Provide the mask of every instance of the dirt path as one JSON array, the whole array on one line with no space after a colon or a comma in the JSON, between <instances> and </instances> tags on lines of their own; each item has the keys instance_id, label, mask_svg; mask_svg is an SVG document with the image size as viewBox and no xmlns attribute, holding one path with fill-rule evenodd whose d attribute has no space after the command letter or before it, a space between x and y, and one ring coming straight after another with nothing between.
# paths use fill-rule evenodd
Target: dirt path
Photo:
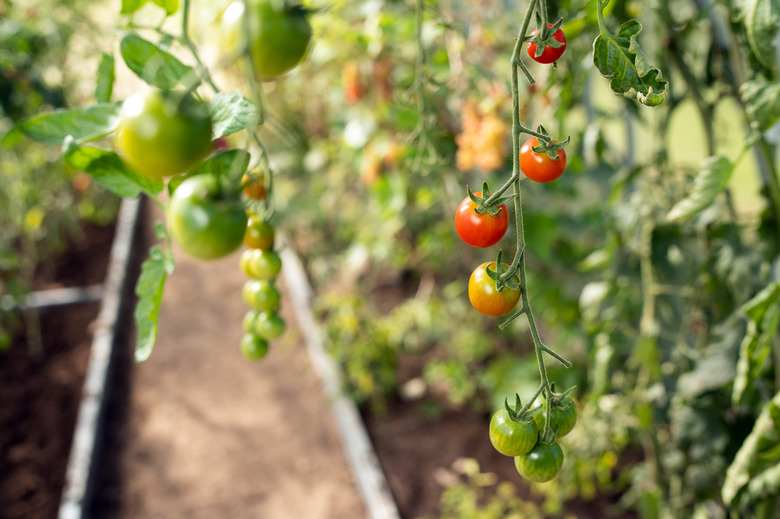
<instances>
[{"instance_id":1,"label":"dirt path","mask_svg":"<svg viewBox=\"0 0 780 519\"><path fill-rule=\"evenodd\" d=\"M133 368L126 424L120 435L123 446L116 461L119 468L118 487L113 488L117 518L164 518L361 519L367 515L345 460L333 420L297 330L288 297L283 300L283 314L289 326L285 338L275 341L267 358L255 364L244 359L239 351L242 318L247 309L240 296L244 278L238 267L238 254L210 263L193 261L175 248L176 272L169 278L160 315L160 330L156 348L149 360Z\"/></svg>"}]
</instances>

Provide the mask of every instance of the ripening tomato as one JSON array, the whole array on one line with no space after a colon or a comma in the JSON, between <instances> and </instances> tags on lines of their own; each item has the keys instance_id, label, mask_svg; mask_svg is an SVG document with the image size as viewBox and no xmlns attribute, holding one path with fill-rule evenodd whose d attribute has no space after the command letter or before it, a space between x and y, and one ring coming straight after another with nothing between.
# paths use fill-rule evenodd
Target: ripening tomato
<instances>
[{"instance_id":1,"label":"ripening tomato","mask_svg":"<svg viewBox=\"0 0 780 519\"><path fill-rule=\"evenodd\" d=\"M528 42L527 47L527 51L530 57L539 63L544 64L551 64L558 60L564 52L566 47L566 39L562 29L558 28L551 38L563 44L559 47L553 47L547 44L539 57L537 54L538 46L536 42ZM534 29L530 34L532 36L536 34L538 30ZM552 27L553 24L548 23L548 27Z\"/></svg>"},{"instance_id":2,"label":"ripening tomato","mask_svg":"<svg viewBox=\"0 0 780 519\"><path fill-rule=\"evenodd\" d=\"M212 121L207 107L192 96L173 92L164 93L158 90L153 90L146 93L135 94L126 99L121 108L119 124L115 133L115 145L119 154L136 173L152 178L161 178L179 174L184 172L208 155L212 148Z\"/></svg>"},{"instance_id":3,"label":"ripening tomato","mask_svg":"<svg viewBox=\"0 0 780 519\"><path fill-rule=\"evenodd\" d=\"M274 228L260 217L252 215L248 218L246 233L245 231L244 242L250 248L265 250L272 250L275 240L275 233Z\"/></svg>"},{"instance_id":4,"label":"ripening tomato","mask_svg":"<svg viewBox=\"0 0 780 519\"><path fill-rule=\"evenodd\" d=\"M258 249L247 249L242 254L240 258L240 267L246 276L256 279L272 281L281 271L282 264L281 259L274 251Z\"/></svg>"},{"instance_id":5,"label":"ripening tomato","mask_svg":"<svg viewBox=\"0 0 780 519\"><path fill-rule=\"evenodd\" d=\"M544 183L552 181L560 177L566 166L567 158L565 150L558 150L559 159L553 159L546 153L537 153L532 149L540 144L536 137L531 137L522 146L520 150L519 166L522 171L528 178L537 182Z\"/></svg>"},{"instance_id":6,"label":"ripening tomato","mask_svg":"<svg viewBox=\"0 0 780 519\"><path fill-rule=\"evenodd\" d=\"M515 290L505 286L500 293L496 288L496 282L488 276L486 269L489 268L494 272L496 267L496 262L485 262L474 270L469 280L468 287L469 298L473 306L481 313L486 315L495 317L504 315L511 311L516 305L521 295L520 290ZM516 274L513 279L519 284L519 279ZM504 264L504 267L508 269L508 265Z\"/></svg>"},{"instance_id":7,"label":"ripening tomato","mask_svg":"<svg viewBox=\"0 0 780 519\"><path fill-rule=\"evenodd\" d=\"M484 248L492 246L499 242L506 232L509 222L507 209L505 205L501 205L497 217L487 213L478 214L476 211L477 205L467 196L458 207L455 217L455 229L461 239L466 243L474 247ZM481 192L476 192L476 196L481 196Z\"/></svg>"},{"instance_id":8,"label":"ripening tomato","mask_svg":"<svg viewBox=\"0 0 780 519\"><path fill-rule=\"evenodd\" d=\"M242 178L243 193L249 198L255 200L263 200L266 196L267 193L264 181L264 175L256 169L252 171L244 174Z\"/></svg>"},{"instance_id":9,"label":"ripening tomato","mask_svg":"<svg viewBox=\"0 0 780 519\"><path fill-rule=\"evenodd\" d=\"M560 471L562 467L564 459L563 451L557 442L549 443L543 443L540 441L528 452L515 458L516 469L521 476L531 481L540 483L552 480Z\"/></svg>"},{"instance_id":10,"label":"ripening tomato","mask_svg":"<svg viewBox=\"0 0 780 519\"><path fill-rule=\"evenodd\" d=\"M489 436L492 444L497 451L507 456L518 456L526 453L531 450L536 443L538 438L538 430L535 420L531 418L527 421L517 420L513 420L504 406L494 413L489 426Z\"/></svg>"}]
</instances>

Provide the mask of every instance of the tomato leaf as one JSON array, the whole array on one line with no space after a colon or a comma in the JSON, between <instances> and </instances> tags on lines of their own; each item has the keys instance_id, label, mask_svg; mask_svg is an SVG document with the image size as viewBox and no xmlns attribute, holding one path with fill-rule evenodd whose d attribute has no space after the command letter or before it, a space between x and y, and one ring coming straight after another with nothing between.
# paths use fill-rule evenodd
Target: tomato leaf
<instances>
[{"instance_id":1,"label":"tomato leaf","mask_svg":"<svg viewBox=\"0 0 780 519\"><path fill-rule=\"evenodd\" d=\"M772 283L743 306L747 319L747 332L740 346L740 354L737 366L737 374L734 382L732 394L732 404L737 407L745 398L747 391L760 376L772 354L772 340L780 325L780 284Z\"/></svg>"},{"instance_id":2,"label":"tomato leaf","mask_svg":"<svg viewBox=\"0 0 780 519\"><path fill-rule=\"evenodd\" d=\"M101 104L82 108L57 110L57 111L35 115L24 120L18 124L19 130L29 138L37 142L53 145L61 145L69 135L77 142L84 142L101 137L113 131L117 126L119 121L118 116L119 108L118 104Z\"/></svg>"},{"instance_id":3,"label":"tomato leaf","mask_svg":"<svg viewBox=\"0 0 780 519\"><path fill-rule=\"evenodd\" d=\"M714 156L706 159L702 164L702 168L693 181L693 185L688 196L677 202L667 215L667 220L673 222L687 221L711 205L715 199L725 188L733 171L733 164L723 156Z\"/></svg>"},{"instance_id":4,"label":"tomato leaf","mask_svg":"<svg viewBox=\"0 0 780 519\"><path fill-rule=\"evenodd\" d=\"M236 92L232 94L217 94L211 100L209 105L212 117L213 127L213 137L214 139L235 133L257 123L259 114L255 105L245 98L240 93Z\"/></svg>"},{"instance_id":5,"label":"tomato leaf","mask_svg":"<svg viewBox=\"0 0 780 519\"><path fill-rule=\"evenodd\" d=\"M764 131L773 126L780 116L780 84L773 82L771 83L765 79L759 78L747 82L742 85L740 89L741 97L745 105L747 115L752 127L760 131Z\"/></svg>"},{"instance_id":6,"label":"tomato leaf","mask_svg":"<svg viewBox=\"0 0 780 519\"><path fill-rule=\"evenodd\" d=\"M141 79L150 85L165 90L169 90L179 85L187 86L185 79L195 80L195 71L189 66L184 64L171 54L152 43L132 33L124 36L120 42L120 53L127 66Z\"/></svg>"},{"instance_id":7,"label":"tomato leaf","mask_svg":"<svg viewBox=\"0 0 780 519\"><path fill-rule=\"evenodd\" d=\"M134 13L146 4L148 0L122 0L122 5L121 9L120 14L126 15Z\"/></svg>"},{"instance_id":8,"label":"tomato leaf","mask_svg":"<svg viewBox=\"0 0 780 519\"><path fill-rule=\"evenodd\" d=\"M173 257L170 251L165 251L158 245L154 245L150 250L148 259L144 261L135 291L139 299L134 313L137 329L138 337L135 354L136 361L141 362L149 358L156 341L158 330L158 317L163 295L165 283L168 275L172 274L175 268Z\"/></svg>"},{"instance_id":9,"label":"tomato leaf","mask_svg":"<svg viewBox=\"0 0 780 519\"><path fill-rule=\"evenodd\" d=\"M178 11L179 7L179 0L152 0L154 3L165 10L167 15L170 16L174 14Z\"/></svg>"},{"instance_id":10,"label":"tomato leaf","mask_svg":"<svg viewBox=\"0 0 780 519\"><path fill-rule=\"evenodd\" d=\"M72 167L89 174L99 183L121 197L133 198L144 192L153 197L163 189L163 181L139 176L128 168L116 153L92 147L81 147L71 138L67 138L64 145L63 154L66 163Z\"/></svg>"},{"instance_id":11,"label":"tomato leaf","mask_svg":"<svg viewBox=\"0 0 780 519\"><path fill-rule=\"evenodd\" d=\"M637 20L629 20L621 26L617 35L613 35L607 31L601 33L593 43L593 60L594 64L604 76L610 79L610 86L614 93L630 99L635 99L648 106L656 106L662 103L668 94L668 82L664 80L661 70L649 65L636 39L643 26Z\"/></svg>"},{"instance_id":12,"label":"tomato leaf","mask_svg":"<svg viewBox=\"0 0 780 519\"><path fill-rule=\"evenodd\" d=\"M780 450L778 446L780 442L780 392L778 392L771 401L765 405L754 425L753 429L741 446L727 472L721 492L724 503L732 508L745 509L762 499L780 492Z\"/></svg>"},{"instance_id":13,"label":"tomato leaf","mask_svg":"<svg viewBox=\"0 0 780 519\"><path fill-rule=\"evenodd\" d=\"M97 83L95 92L95 96L98 103L109 103L112 95L115 78L115 60L111 54L103 53L98 67L97 78Z\"/></svg>"},{"instance_id":14,"label":"tomato leaf","mask_svg":"<svg viewBox=\"0 0 780 519\"><path fill-rule=\"evenodd\" d=\"M761 65L769 69L777 68L777 60L774 40L780 26L780 0L738 0L737 7L746 32L748 43L753 54Z\"/></svg>"}]
</instances>

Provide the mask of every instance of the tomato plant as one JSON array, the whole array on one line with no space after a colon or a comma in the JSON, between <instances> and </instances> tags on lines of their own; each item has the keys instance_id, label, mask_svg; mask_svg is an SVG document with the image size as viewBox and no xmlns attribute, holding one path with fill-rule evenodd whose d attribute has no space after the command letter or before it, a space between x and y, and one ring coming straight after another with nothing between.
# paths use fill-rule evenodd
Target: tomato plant
<instances>
[{"instance_id":1,"label":"tomato plant","mask_svg":"<svg viewBox=\"0 0 780 519\"><path fill-rule=\"evenodd\" d=\"M554 159L549 156L547 152L536 152L533 148L539 146L539 141L536 137L532 137L524 143L520 149L519 164L520 168L528 178L537 182L544 183L550 182L560 177L566 166L567 158L565 150L557 150L558 158Z\"/></svg>"},{"instance_id":2,"label":"tomato plant","mask_svg":"<svg viewBox=\"0 0 780 519\"><path fill-rule=\"evenodd\" d=\"M241 180L244 195L253 200L262 200L266 197L267 191L265 185L265 179L263 173L256 171L245 173Z\"/></svg>"},{"instance_id":3,"label":"tomato plant","mask_svg":"<svg viewBox=\"0 0 780 519\"><path fill-rule=\"evenodd\" d=\"M508 287L498 290L496 281L488 275L487 269L495 270L496 262L485 262L474 270L468 282L468 292L470 301L476 310L488 316L501 316L507 314L516 306L521 294L521 290ZM519 285L519 278L514 277L514 281ZM504 264L505 269L510 266Z\"/></svg>"},{"instance_id":4,"label":"tomato plant","mask_svg":"<svg viewBox=\"0 0 780 519\"><path fill-rule=\"evenodd\" d=\"M549 481L555 477L561 470L564 460L564 456L563 451L557 442L549 443L544 443L539 441L531 450L524 454L515 457L515 465L519 474L525 478L531 481L540 483Z\"/></svg>"},{"instance_id":5,"label":"tomato plant","mask_svg":"<svg viewBox=\"0 0 780 519\"><path fill-rule=\"evenodd\" d=\"M575 404L571 399L567 398L560 401L554 400L551 405L550 424L552 431L556 433L556 438L562 437L568 434L574 427L577 421L577 412ZM543 430L545 425L545 404L544 400L540 400L540 406L533 415L539 430Z\"/></svg>"},{"instance_id":6,"label":"tomato plant","mask_svg":"<svg viewBox=\"0 0 780 519\"><path fill-rule=\"evenodd\" d=\"M512 418L506 408L501 408L496 411L491 419L489 427L489 437L494 448L499 452L507 456L518 456L529 452L537 442L539 430L532 417L525 419L521 417L517 418Z\"/></svg>"},{"instance_id":7,"label":"tomato plant","mask_svg":"<svg viewBox=\"0 0 780 519\"><path fill-rule=\"evenodd\" d=\"M481 213L477 212L478 205L470 197L466 197L458 207L455 217L455 230L464 242L474 247L484 248L492 246L499 242L506 232L509 222L507 209L505 205L499 206L495 215L487 211ZM475 192L475 196L480 197L482 192Z\"/></svg>"},{"instance_id":8,"label":"tomato plant","mask_svg":"<svg viewBox=\"0 0 780 519\"><path fill-rule=\"evenodd\" d=\"M248 219L247 226L244 238L244 242L247 247L264 250L269 250L273 248L275 240L275 232L273 227L267 222L260 217L251 214Z\"/></svg>"},{"instance_id":9,"label":"tomato plant","mask_svg":"<svg viewBox=\"0 0 780 519\"><path fill-rule=\"evenodd\" d=\"M549 39L540 54L539 49L539 44L534 38L538 32L535 28L530 34L532 41L527 42L527 51L529 56L538 63L545 64L550 64L556 62L562 55L566 48L566 39L563 30L559 28L550 36L561 45L557 47L549 44ZM548 27L553 27L553 24L548 23Z\"/></svg>"},{"instance_id":10,"label":"tomato plant","mask_svg":"<svg viewBox=\"0 0 780 519\"><path fill-rule=\"evenodd\" d=\"M218 179L210 175L203 174L192 177L184 181L172 195L167 212L169 233L185 252L199 259L214 259L223 257L235 251L243 241L247 218L243 206L237 198L225 197L221 190Z\"/></svg>"},{"instance_id":11,"label":"tomato plant","mask_svg":"<svg viewBox=\"0 0 780 519\"><path fill-rule=\"evenodd\" d=\"M210 115L206 107L190 95L183 95L179 93L151 90L145 93L134 94L123 103L120 115L120 121L115 134L115 145L120 154L133 170L148 177L157 178L166 177L185 172L208 154L212 148L212 124Z\"/></svg>"}]
</instances>

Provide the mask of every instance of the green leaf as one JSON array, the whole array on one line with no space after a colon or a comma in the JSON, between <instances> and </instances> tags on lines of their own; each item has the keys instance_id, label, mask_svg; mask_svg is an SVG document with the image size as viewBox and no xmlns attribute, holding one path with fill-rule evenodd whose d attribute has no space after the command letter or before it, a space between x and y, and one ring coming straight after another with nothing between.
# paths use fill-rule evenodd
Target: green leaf
<instances>
[{"instance_id":1,"label":"green leaf","mask_svg":"<svg viewBox=\"0 0 780 519\"><path fill-rule=\"evenodd\" d=\"M249 153L244 150L238 149L232 149L217 153L211 156L191 171L187 176L192 176L200 174L211 174L218 177L225 176L228 178L239 178L246 170L249 164L251 157Z\"/></svg>"},{"instance_id":2,"label":"green leaf","mask_svg":"<svg viewBox=\"0 0 780 519\"><path fill-rule=\"evenodd\" d=\"M97 76L97 83L95 92L95 96L98 103L109 103L112 95L115 78L115 60L111 54L103 53L98 69Z\"/></svg>"},{"instance_id":3,"label":"green leaf","mask_svg":"<svg viewBox=\"0 0 780 519\"><path fill-rule=\"evenodd\" d=\"M771 83L763 78L758 78L747 82L742 85L740 89L741 97L745 105L747 115L752 127L760 131L764 131L773 126L780 116L780 84L773 82Z\"/></svg>"},{"instance_id":4,"label":"green leaf","mask_svg":"<svg viewBox=\"0 0 780 519\"><path fill-rule=\"evenodd\" d=\"M753 429L741 446L727 471L725 480L721 491L723 500L731 509L741 509L749 507L768 496L780 494L780 478L778 472L780 461L780 450L776 449L780 441L780 392L778 392L771 401L766 404L754 425Z\"/></svg>"},{"instance_id":5,"label":"green leaf","mask_svg":"<svg viewBox=\"0 0 780 519\"><path fill-rule=\"evenodd\" d=\"M116 153L92 147L81 147L72 139L66 139L63 151L64 160L72 167L90 174L95 180L119 196L133 198L144 192L151 196L157 195L163 188L162 180L151 179L140 176L128 169Z\"/></svg>"},{"instance_id":6,"label":"green leaf","mask_svg":"<svg viewBox=\"0 0 780 519\"><path fill-rule=\"evenodd\" d=\"M213 127L213 137L214 139L235 133L257 123L258 119L258 112L256 106L237 92L232 94L224 94L220 93L214 96L210 102L210 109L212 117Z\"/></svg>"},{"instance_id":7,"label":"green leaf","mask_svg":"<svg viewBox=\"0 0 780 519\"><path fill-rule=\"evenodd\" d=\"M154 3L165 10L167 15L170 16L174 14L178 11L179 7L179 0L153 0Z\"/></svg>"},{"instance_id":8,"label":"green leaf","mask_svg":"<svg viewBox=\"0 0 780 519\"><path fill-rule=\"evenodd\" d=\"M171 251L164 252L160 246L156 245L150 249L149 258L144 261L139 278L136 285L136 293L138 300L135 310L135 319L138 332L138 339L135 354L136 361L141 362L149 358L156 341L158 330L158 317L167 276L173 273L175 266Z\"/></svg>"},{"instance_id":9,"label":"green leaf","mask_svg":"<svg viewBox=\"0 0 780 519\"><path fill-rule=\"evenodd\" d=\"M120 13L124 15L132 14L138 10L146 4L148 0L122 0L122 7Z\"/></svg>"},{"instance_id":10,"label":"green leaf","mask_svg":"<svg viewBox=\"0 0 780 519\"><path fill-rule=\"evenodd\" d=\"M749 45L753 54L762 65L770 70L777 67L777 60L774 40L780 26L780 0L739 0L737 7L744 25Z\"/></svg>"},{"instance_id":11,"label":"green leaf","mask_svg":"<svg viewBox=\"0 0 780 519\"><path fill-rule=\"evenodd\" d=\"M708 157L703 163L701 171L696 175L690 192L687 197L676 203L667 216L667 220L673 222L680 222L689 220L711 205L715 199L725 188L733 171L733 165L727 158L720 156Z\"/></svg>"},{"instance_id":12,"label":"green leaf","mask_svg":"<svg viewBox=\"0 0 780 519\"><path fill-rule=\"evenodd\" d=\"M65 139L70 136L78 142L84 142L101 137L115 130L119 121L118 115L119 106L115 104L102 104L76 109L66 109L35 115L22 121L17 127L29 138L37 142L53 145L62 145Z\"/></svg>"},{"instance_id":13,"label":"green leaf","mask_svg":"<svg viewBox=\"0 0 780 519\"><path fill-rule=\"evenodd\" d=\"M593 63L605 77L610 78L610 86L614 93L630 99L635 99L648 106L656 106L663 102L668 92L668 82L663 79L662 71L649 65L636 39L642 28L641 24L635 20L629 20L621 26L616 36L608 32L602 32L595 40L593 46Z\"/></svg>"},{"instance_id":14,"label":"green leaf","mask_svg":"<svg viewBox=\"0 0 780 519\"><path fill-rule=\"evenodd\" d=\"M165 90L169 90L184 83L185 78L195 79L194 70L180 61L174 56L148 41L134 34L126 34L120 42L120 52L126 64L137 76L150 85Z\"/></svg>"},{"instance_id":15,"label":"green leaf","mask_svg":"<svg viewBox=\"0 0 780 519\"><path fill-rule=\"evenodd\" d=\"M747 332L740 346L740 354L737 366L737 375L735 379L732 394L732 403L736 406L742 402L746 394L748 388L752 387L755 380L760 377L766 363L772 352L772 340L780 324L780 284L772 283L763 290L742 307L748 320Z\"/></svg>"}]
</instances>

